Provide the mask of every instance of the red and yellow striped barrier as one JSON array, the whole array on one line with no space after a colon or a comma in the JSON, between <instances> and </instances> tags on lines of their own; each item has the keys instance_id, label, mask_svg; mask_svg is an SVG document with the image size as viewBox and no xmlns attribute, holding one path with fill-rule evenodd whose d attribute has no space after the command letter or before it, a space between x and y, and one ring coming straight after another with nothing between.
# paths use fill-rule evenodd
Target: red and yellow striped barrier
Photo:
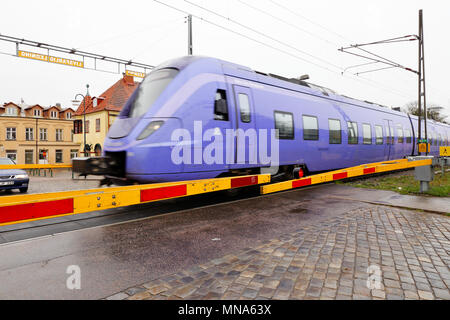
<instances>
[{"instance_id":1,"label":"red and yellow striped barrier","mask_svg":"<svg viewBox=\"0 0 450 320\"><path fill-rule=\"evenodd\" d=\"M26 170L31 169L51 169L66 168L70 168L73 166L70 164L19 164L17 165L0 165L0 169L22 169Z\"/></svg>"},{"instance_id":2,"label":"red and yellow striped barrier","mask_svg":"<svg viewBox=\"0 0 450 320\"><path fill-rule=\"evenodd\" d=\"M102 188L85 190L23 195L19 195L0 197L0 225L4 225L82 213L126 206L199 194L222 190L261 184L270 182L270 174L262 174L237 177L233 177L164 183Z\"/></svg>"},{"instance_id":3,"label":"red and yellow striped barrier","mask_svg":"<svg viewBox=\"0 0 450 320\"><path fill-rule=\"evenodd\" d=\"M354 177L383 172L399 170L433 164L431 159L424 160L410 161L406 159L401 159L399 160L387 161L361 165L344 169L313 175L307 177L261 186L261 194L265 194L307 186L317 184L339 180Z\"/></svg>"}]
</instances>

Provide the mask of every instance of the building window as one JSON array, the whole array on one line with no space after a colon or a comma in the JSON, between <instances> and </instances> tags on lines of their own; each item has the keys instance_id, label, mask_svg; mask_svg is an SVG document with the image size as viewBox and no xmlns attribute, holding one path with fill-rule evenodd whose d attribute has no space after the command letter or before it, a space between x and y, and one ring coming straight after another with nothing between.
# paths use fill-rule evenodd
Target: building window
<instances>
[{"instance_id":1,"label":"building window","mask_svg":"<svg viewBox=\"0 0 450 320\"><path fill-rule=\"evenodd\" d=\"M39 152L39 160L47 160L48 158L48 150L46 149L40 149Z\"/></svg>"},{"instance_id":2,"label":"building window","mask_svg":"<svg viewBox=\"0 0 450 320\"><path fill-rule=\"evenodd\" d=\"M6 114L11 116L15 116L19 113L18 112L17 108L13 107L8 107L6 110Z\"/></svg>"},{"instance_id":3,"label":"building window","mask_svg":"<svg viewBox=\"0 0 450 320\"><path fill-rule=\"evenodd\" d=\"M41 110L39 109L34 109L33 112L34 116L41 116Z\"/></svg>"},{"instance_id":4,"label":"building window","mask_svg":"<svg viewBox=\"0 0 450 320\"><path fill-rule=\"evenodd\" d=\"M72 113L68 112L67 114L66 112L66 119L72 119Z\"/></svg>"},{"instance_id":5,"label":"building window","mask_svg":"<svg viewBox=\"0 0 450 320\"><path fill-rule=\"evenodd\" d=\"M63 161L63 151L58 149L56 150L55 151L55 162L58 163L62 163Z\"/></svg>"},{"instance_id":6,"label":"building window","mask_svg":"<svg viewBox=\"0 0 450 320\"><path fill-rule=\"evenodd\" d=\"M341 144L342 142L341 129L341 124L340 120L336 119L328 119L329 125L329 143L332 144Z\"/></svg>"},{"instance_id":7,"label":"building window","mask_svg":"<svg viewBox=\"0 0 450 320\"><path fill-rule=\"evenodd\" d=\"M347 122L348 130L348 144L358 144L358 127L356 122Z\"/></svg>"},{"instance_id":8,"label":"building window","mask_svg":"<svg viewBox=\"0 0 450 320\"><path fill-rule=\"evenodd\" d=\"M16 140L16 128L14 127L7 127L6 130L6 140Z\"/></svg>"},{"instance_id":9,"label":"building window","mask_svg":"<svg viewBox=\"0 0 450 320\"><path fill-rule=\"evenodd\" d=\"M303 121L303 139L306 140L319 140L318 120L317 117L313 116L309 116L303 115L302 119Z\"/></svg>"},{"instance_id":10,"label":"building window","mask_svg":"<svg viewBox=\"0 0 450 320\"><path fill-rule=\"evenodd\" d=\"M397 129L398 141L398 143L403 143L403 130L400 125Z\"/></svg>"},{"instance_id":11,"label":"building window","mask_svg":"<svg viewBox=\"0 0 450 320\"><path fill-rule=\"evenodd\" d=\"M362 125L363 131L363 144L372 144L372 139L371 126L368 124L364 124Z\"/></svg>"},{"instance_id":12,"label":"building window","mask_svg":"<svg viewBox=\"0 0 450 320\"><path fill-rule=\"evenodd\" d=\"M293 139L294 137L294 124L293 115L294 114L285 112L275 111L274 116L275 121L276 137L279 139Z\"/></svg>"},{"instance_id":13,"label":"building window","mask_svg":"<svg viewBox=\"0 0 450 320\"><path fill-rule=\"evenodd\" d=\"M34 140L34 128L26 128L26 140L29 141Z\"/></svg>"},{"instance_id":14,"label":"building window","mask_svg":"<svg viewBox=\"0 0 450 320\"><path fill-rule=\"evenodd\" d=\"M74 123L74 134L78 134L83 132L82 121L83 120L75 120Z\"/></svg>"},{"instance_id":15,"label":"building window","mask_svg":"<svg viewBox=\"0 0 450 320\"><path fill-rule=\"evenodd\" d=\"M89 133L89 120L86 120L85 123L85 133Z\"/></svg>"},{"instance_id":16,"label":"building window","mask_svg":"<svg viewBox=\"0 0 450 320\"><path fill-rule=\"evenodd\" d=\"M40 140L43 141L47 141L47 129L45 128L40 128Z\"/></svg>"},{"instance_id":17,"label":"building window","mask_svg":"<svg viewBox=\"0 0 450 320\"><path fill-rule=\"evenodd\" d=\"M25 164L33 164L34 160L33 162L34 156L33 158L34 153L33 150L25 150Z\"/></svg>"},{"instance_id":18,"label":"building window","mask_svg":"<svg viewBox=\"0 0 450 320\"><path fill-rule=\"evenodd\" d=\"M382 126L378 125L375 125L376 144L378 145L382 145L383 143L383 130Z\"/></svg>"},{"instance_id":19,"label":"building window","mask_svg":"<svg viewBox=\"0 0 450 320\"><path fill-rule=\"evenodd\" d=\"M442 137L441 134L438 134L438 145L442 146L443 145L442 141Z\"/></svg>"},{"instance_id":20,"label":"building window","mask_svg":"<svg viewBox=\"0 0 450 320\"><path fill-rule=\"evenodd\" d=\"M6 150L6 157L14 161L15 163L17 159L17 150Z\"/></svg>"},{"instance_id":21,"label":"building window","mask_svg":"<svg viewBox=\"0 0 450 320\"><path fill-rule=\"evenodd\" d=\"M78 150L76 149L71 149L70 154L71 159L76 158L78 155Z\"/></svg>"},{"instance_id":22,"label":"building window","mask_svg":"<svg viewBox=\"0 0 450 320\"><path fill-rule=\"evenodd\" d=\"M63 129L56 129L56 141L63 141Z\"/></svg>"},{"instance_id":23,"label":"building window","mask_svg":"<svg viewBox=\"0 0 450 320\"><path fill-rule=\"evenodd\" d=\"M100 119L96 119L96 132L100 132Z\"/></svg>"},{"instance_id":24,"label":"building window","mask_svg":"<svg viewBox=\"0 0 450 320\"><path fill-rule=\"evenodd\" d=\"M250 104L249 99L247 95L242 93L239 93L238 96L239 101L240 111L241 122L248 123L251 121L250 106Z\"/></svg>"},{"instance_id":25,"label":"building window","mask_svg":"<svg viewBox=\"0 0 450 320\"><path fill-rule=\"evenodd\" d=\"M51 118L57 118L58 116L58 112L56 111L51 111L50 114Z\"/></svg>"}]
</instances>

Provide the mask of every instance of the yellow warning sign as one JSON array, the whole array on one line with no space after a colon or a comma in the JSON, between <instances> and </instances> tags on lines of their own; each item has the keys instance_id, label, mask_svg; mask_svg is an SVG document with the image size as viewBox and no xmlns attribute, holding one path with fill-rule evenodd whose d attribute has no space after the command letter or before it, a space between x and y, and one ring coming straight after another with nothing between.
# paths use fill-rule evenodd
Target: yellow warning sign
<instances>
[{"instance_id":1,"label":"yellow warning sign","mask_svg":"<svg viewBox=\"0 0 450 320\"><path fill-rule=\"evenodd\" d=\"M440 147L440 156L450 157L450 147Z\"/></svg>"},{"instance_id":2,"label":"yellow warning sign","mask_svg":"<svg viewBox=\"0 0 450 320\"><path fill-rule=\"evenodd\" d=\"M71 66L82 68L84 67L84 63L81 61L74 60L58 57L50 56L42 54L25 51L18 50L18 56L24 58L32 59L42 61Z\"/></svg>"},{"instance_id":3,"label":"yellow warning sign","mask_svg":"<svg viewBox=\"0 0 450 320\"><path fill-rule=\"evenodd\" d=\"M419 143L418 146L418 151L421 153L430 152L430 144L424 143Z\"/></svg>"},{"instance_id":4,"label":"yellow warning sign","mask_svg":"<svg viewBox=\"0 0 450 320\"><path fill-rule=\"evenodd\" d=\"M131 76L143 78L147 75L144 73L130 70L126 70L126 75Z\"/></svg>"}]
</instances>

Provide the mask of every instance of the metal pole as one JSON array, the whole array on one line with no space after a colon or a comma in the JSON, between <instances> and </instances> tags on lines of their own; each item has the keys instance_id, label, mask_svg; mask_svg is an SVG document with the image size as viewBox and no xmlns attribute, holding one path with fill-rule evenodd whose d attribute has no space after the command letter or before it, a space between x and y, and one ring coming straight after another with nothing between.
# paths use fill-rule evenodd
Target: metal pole
<instances>
[{"instance_id":1,"label":"metal pole","mask_svg":"<svg viewBox=\"0 0 450 320\"><path fill-rule=\"evenodd\" d=\"M192 34L192 15L188 15L188 55L193 55L193 51Z\"/></svg>"},{"instance_id":2,"label":"metal pole","mask_svg":"<svg viewBox=\"0 0 450 320\"><path fill-rule=\"evenodd\" d=\"M418 136L419 144L422 137L421 130L421 117L422 113L421 104L422 88L421 84L422 78L422 70L421 57L422 59L421 43L422 39L421 34L421 25L422 21L421 16L421 10L419 10L419 31L418 35L419 39L418 48ZM419 150L418 154L421 155L421 153Z\"/></svg>"},{"instance_id":3,"label":"metal pole","mask_svg":"<svg viewBox=\"0 0 450 320\"><path fill-rule=\"evenodd\" d=\"M36 164L38 164L39 157L38 150L38 118L36 118L36 131L35 135L36 139Z\"/></svg>"},{"instance_id":4,"label":"metal pole","mask_svg":"<svg viewBox=\"0 0 450 320\"><path fill-rule=\"evenodd\" d=\"M421 34L420 32L421 42L420 40L421 45L421 49L422 55L421 53L422 73L422 83L423 99L424 117L425 139L427 143L426 155L428 155L428 146L427 125L427 111L426 98L425 67L424 46L424 42L423 21L423 17L422 10L419 11L420 19L420 26Z\"/></svg>"},{"instance_id":5,"label":"metal pole","mask_svg":"<svg viewBox=\"0 0 450 320\"><path fill-rule=\"evenodd\" d=\"M89 90L88 92L89 86L89 84L87 84L86 87L87 87L87 91L86 95L83 100L84 102L84 122L83 126L84 138L84 152L86 157L86 100L89 95Z\"/></svg>"}]
</instances>

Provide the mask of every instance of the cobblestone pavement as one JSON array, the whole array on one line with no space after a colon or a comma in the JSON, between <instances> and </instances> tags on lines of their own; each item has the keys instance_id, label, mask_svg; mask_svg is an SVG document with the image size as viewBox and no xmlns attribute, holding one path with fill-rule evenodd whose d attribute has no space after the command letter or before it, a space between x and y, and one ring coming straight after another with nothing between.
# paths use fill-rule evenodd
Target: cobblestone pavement
<instances>
[{"instance_id":1,"label":"cobblestone pavement","mask_svg":"<svg viewBox=\"0 0 450 320\"><path fill-rule=\"evenodd\" d=\"M106 299L272 299L450 299L450 217L416 211L412 211L382 206L370 206L366 208L360 208L317 224L303 226L294 232L269 241L265 241L240 251L143 284L115 294ZM381 274L380 282L375 281Z\"/></svg>"}]
</instances>

